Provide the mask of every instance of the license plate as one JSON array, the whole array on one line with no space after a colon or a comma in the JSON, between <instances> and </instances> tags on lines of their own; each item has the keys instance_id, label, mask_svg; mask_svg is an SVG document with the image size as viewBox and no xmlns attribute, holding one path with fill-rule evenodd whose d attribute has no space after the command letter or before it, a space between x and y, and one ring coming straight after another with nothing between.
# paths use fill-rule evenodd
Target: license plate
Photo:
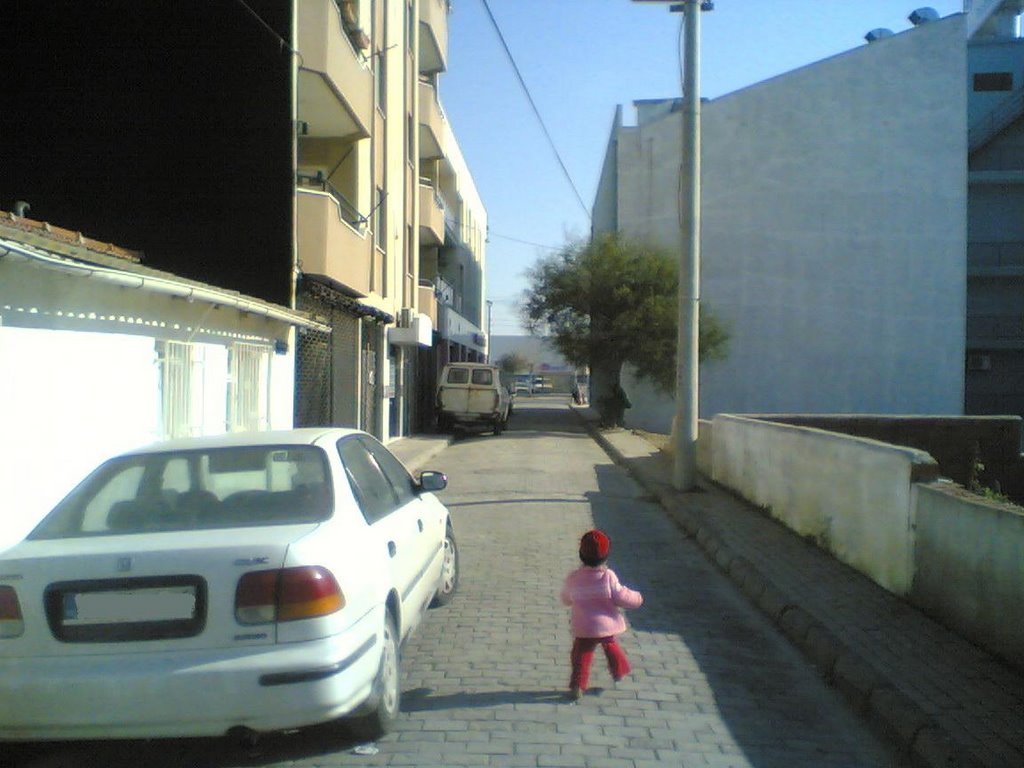
<instances>
[{"instance_id":1,"label":"license plate","mask_svg":"<svg viewBox=\"0 0 1024 768\"><path fill-rule=\"evenodd\" d=\"M195 617L196 605L196 593L194 585L94 592L65 593L63 597L63 622L65 626L73 626L103 624L122 624L142 622L191 620Z\"/></svg>"}]
</instances>

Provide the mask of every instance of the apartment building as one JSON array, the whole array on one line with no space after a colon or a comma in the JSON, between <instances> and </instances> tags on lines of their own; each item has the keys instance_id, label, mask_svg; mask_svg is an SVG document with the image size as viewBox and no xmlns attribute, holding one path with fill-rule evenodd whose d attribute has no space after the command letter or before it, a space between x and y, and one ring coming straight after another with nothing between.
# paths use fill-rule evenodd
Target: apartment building
<instances>
[{"instance_id":1,"label":"apartment building","mask_svg":"<svg viewBox=\"0 0 1024 768\"><path fill-rule=\"evenodd\" d=\"M700 415L720 412L977 413L1024 413L1024 323L1022 202L1024 41L1019 37L1020 0L989 0L940 20L930 9L909 9L906 30L867 30L865 45L702 104L702 303L729 327L732 335L728 359L702 365ZM679 249L677 202L681 117L678 99L636 101L637 123L625 125L620 108L616 114L594 208L595 231L618 231ZM667 429L672 405L640 382L629 380L634 423Z\"/></svg>"},{"instance_id":2,"label":"apartment building","mask_svg":"<svg viewBox=\"0 0 1024 768\"><path fill-rule=\"evenodd\" d=\"M967 342L965 412L972 414L1024 414L1024 198L1024 66L1024 41L1020 34L1020 15L1024 10L1024 1L1012 0L996 3L990 14L973 18L968 41L968 145Z\"/></svg>"},{"instance_id":3,"label":"apartment building","mask_svg":"<svg viewBox=\"0 0 1024 768\"><path fill-rule=\"evenodd\" d=\"M145 264L305 311L321 324L302 329L296 341L295 425L356 425L386 440L433 426L431 389L438 369L450 357L478 358L487 353L482 314L485 212L441 106L438 91L448 59L448 0L245 0L226 3L186 0L170 5L111 0L100 5L41 0L0 9L0 20L16 40L0 56L13 85L0 98L0 197L27 201L35 218L56 221L142 252Z\"/></svg>"}]
</instances>

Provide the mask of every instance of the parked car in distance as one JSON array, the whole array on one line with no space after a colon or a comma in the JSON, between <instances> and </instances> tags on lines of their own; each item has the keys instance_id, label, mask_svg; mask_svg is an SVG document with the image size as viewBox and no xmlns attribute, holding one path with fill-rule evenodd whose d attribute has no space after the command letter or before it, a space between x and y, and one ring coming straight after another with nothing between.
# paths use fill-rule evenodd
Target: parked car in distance
<instances>
[{"instance_id":1,"label":"parked car in distance","mask_svg":"<svg viewBox=\"0 0 1024 768\"><path fill-rule=\"evenodd\" d=\"M424 472L415 480L395 456L371 436L355 430L323 428L175 440L112 458L90 474L21 542L0 556L0 723L0 741L203 736L291 729L351 715L355 731L371 739L390 728L400 707L399 647L421 621L428 605L449 602L458 585L458 554L450 513L433 493L444 489L448 479L440 472Z\"/></svg>"},{"instance_id":2,"label":"parked car in distance","mask_svg":"<svg viewBox=\"0 0 1024 768\"><path fill-rule=\"evenodd\" d=\"M439 428L443 431L478 428L491 429L497 436L506 428L511 414L512 399L508 390L501 382L499 369L493 365L465 362L448 364L443 368L437 390L436 400Z\"/></svg>"}]
</instances>

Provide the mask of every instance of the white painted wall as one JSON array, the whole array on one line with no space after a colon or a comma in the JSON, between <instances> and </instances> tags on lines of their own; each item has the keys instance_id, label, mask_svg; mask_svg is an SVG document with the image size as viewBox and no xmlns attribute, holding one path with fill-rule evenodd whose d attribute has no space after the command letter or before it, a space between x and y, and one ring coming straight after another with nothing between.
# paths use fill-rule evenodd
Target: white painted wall
<instances>
[{"instance_id":1,"label":"white painted wall","mask_svg":"<svg viewBox=\"0 0 1024 768\"><path fill-rule=\"evenodd\" d=\"M701 471L751 503L768 508L772 516L800 535L812 536L823 549L981 646L1018 665L1024 663L1024 622L1017 620L1024 601L1024 516L1019 509L982 500L945 481L914 481L937 470L929 453L836 433L721 414L711 422L701 422L698 456Z\"/></svg>"},{"instance_id":2,"label":"white painted wall","mask_svg":"<svg viewBox=\"0 0 1024 768\"><path fill-rule=\"evenodd\" d=\"M771 515L801 535L814 537L823 548L897 595L908 594L913 578L913 554L911 532L913 495L912 474L915 464L934 465L934 460L926 452L809 428L792 426L721 414L713 418L711 456L712 478L754 504L769 508Z\"/></svg>"},{"instance_id":3,"label":"white painted wall","mask_svg":"<svg viewBox=\"0 0 1024 768\"><path fill-rule=\"evenodd\" d=\"M702 300L729 326L732 336L728 360L702 365L700 413L825 412L961 414L962 410L965 319L966 177L966 74L965 16L958 15L918 27L711 101L703 106L703 158ZM678 113L618 132L618 230L678 248L677 196L680 124ZM670 423L672 404L662 397L663 423Z\"/></svg>"},{"instance_id":4,"label":"white painted wall","mask_svg":"<svg viewBox=\"0 0 1024 768\"><path fill-rule=\"evenodd\" d=\"M159 370L152 337L2 327L0 331L0 481L3 502L0 508L0 548L14 543L97 464L112 455L160 438Z\"/></svg>"}]
</instances>

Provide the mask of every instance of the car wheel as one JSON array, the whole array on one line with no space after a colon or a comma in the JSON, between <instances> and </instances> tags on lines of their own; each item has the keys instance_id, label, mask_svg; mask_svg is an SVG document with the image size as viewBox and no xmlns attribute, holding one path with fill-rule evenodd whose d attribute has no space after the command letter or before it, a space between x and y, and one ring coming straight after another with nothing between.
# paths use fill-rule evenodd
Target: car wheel
<instances>
[{"instance_id":1,"label":"car wheel","mask_svg":"<svg viewBox=\"0 0 1024 768\"><path fill-rule=\"evenodd\" d=\"M383 637L383 646L380 667L374 681L370 701L371 711L366 715L353 719L351 723L352 730L357 737L367 740L374 740L390 731L399 713L401 695L399 658L397 632L393 618L388 612L385 623Z\"/></svg>"},{"instance_id":2,"label":"car wheel","mask_svg":"<svg viewBox=\"0 0 1024 768\"><path fill-rule=\"evenodd\" d=\"M443 560L438 587L431 604L432 607L444 606L451 602L457 590L459 581L459 559L457 543L452 528L448 527L445 534Z\"/></svg>"},{"instance_id":3,"label":"car wheel","mask_svg":"<svg viewBox=\"0 0 1024 768\"><path fill-rule=\"evenodd\" d=\"M505 421L500 416L495 418L493 429L493 433L496 435L500 435L503 431L505 426Z\"/></svg>"}]
</instances>

